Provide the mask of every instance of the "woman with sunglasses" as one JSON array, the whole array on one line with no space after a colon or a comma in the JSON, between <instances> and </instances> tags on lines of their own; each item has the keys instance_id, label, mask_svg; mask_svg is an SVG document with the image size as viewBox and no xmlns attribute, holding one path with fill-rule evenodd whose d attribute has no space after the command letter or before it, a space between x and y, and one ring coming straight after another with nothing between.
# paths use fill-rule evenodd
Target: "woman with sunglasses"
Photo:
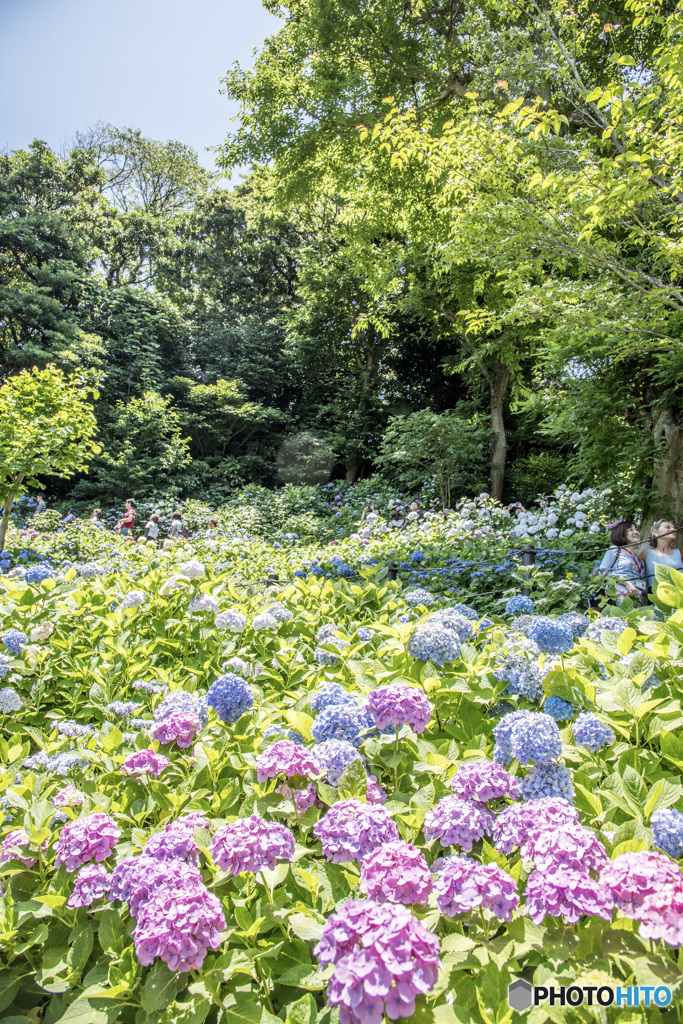
<instances>
[{"instance_id":1,"label":"woman with sunglasses","mask_svg":"<svg viewBox=\"0 0 683 1024\"><path fill-rule=\"evenodd\" d=\"M642 604L647 602L646 564L637 556L636 551L640 543L640 531L633 520L619 520L611 525L610 539L611 545L600 564L599 571L616 577L617 603L621 603L627 595L633 600Z\"/></svg>"},{"instance_id":2,"label":"woman with sunglasses","mask_svg":"<svg viewBox=\"0 0 683 1024\"><path fill-rule=\"evenodd\" d=\"M651 535L646 560L647 578L648 586L651 590L656 582L655 565L662 564L683 572L683 561L680 550L677 544L677 538L678 534L675 525L669 520L663 519L654 523L651 530Z\"/></svg>"}]
</instances>

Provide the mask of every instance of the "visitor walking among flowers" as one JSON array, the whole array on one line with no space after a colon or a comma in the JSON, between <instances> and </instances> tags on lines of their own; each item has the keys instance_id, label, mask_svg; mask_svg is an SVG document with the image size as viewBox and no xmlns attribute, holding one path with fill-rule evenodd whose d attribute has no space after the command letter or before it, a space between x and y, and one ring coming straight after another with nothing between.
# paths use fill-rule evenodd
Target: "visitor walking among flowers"
<instances>
[{"instance_id":1,"label":"visitor walking among flowers","mask_svg":"<svg viewBox=\"0 0 683 1024\"><path fill-rule=\"evenodd\" d=\"M611 545L603 558L599 570L616 578L617 603L621 603L627 595L633 598L640 603L645 603L647 594L646 564L635 554L640 542L640 532L633 520L619 520L611 525L610 539Z\"/></svg>"},{"instance_id":2,"label":"visitor walking among flowers","mask_svg":"<svg viewBox=\"0 0 683 1024\"><path fill-rule=\"evenodd\" d=\"M655 564L665 565L683 572L683 562L680 549L677 545L677 529L671 520L663 519L655 522L652 527L651 532L650 544L646 557L646 576L648 588L652 589L656 582Z\"/></svg>"}]
</instances>

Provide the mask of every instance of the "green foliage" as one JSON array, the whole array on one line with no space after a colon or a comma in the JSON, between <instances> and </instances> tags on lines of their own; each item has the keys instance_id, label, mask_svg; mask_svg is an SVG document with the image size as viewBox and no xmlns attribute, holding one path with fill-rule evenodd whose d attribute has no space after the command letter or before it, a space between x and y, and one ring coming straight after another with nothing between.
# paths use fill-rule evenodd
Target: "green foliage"
<instances>
[{"instance_id":1,"label":"green foliage","mask_svg":"<svg viewBox=\"0 0 683 1024\"><path fill-rule=\"evenodd\" d=\"M392 417L383 438L378 463L394 482L411 490L417 489L425 478L435 477L443 507L450 507L451 502L465 494L483 490L486 477L486 466L491 433L479 420L469 421L454 412L437 414L429 410L422 410L406 416Z\"/></svg>"},{"instance_id":2,"label":"green foliage","mask_svg":"<svg viewBox=\"0 0 683 1024\"><path fill-rule=\"evenodd\" d=\"M278 477L284 484L305 485L313 485L317 483L327 483L334 463L334 455L327 443L310 432L301 432L283 440L279 448L277 458Z\"/></svg>"}]
</instances>

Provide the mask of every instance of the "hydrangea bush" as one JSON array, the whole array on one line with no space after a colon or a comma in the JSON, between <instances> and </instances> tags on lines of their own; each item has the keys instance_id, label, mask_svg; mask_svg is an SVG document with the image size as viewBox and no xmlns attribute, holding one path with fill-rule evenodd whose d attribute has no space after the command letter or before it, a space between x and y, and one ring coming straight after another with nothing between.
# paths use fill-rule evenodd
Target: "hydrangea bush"
<instances>
[{"instance_id":1,"label":"hydrangea bush","mask_svg":"<svg viewBox=\"0 0 683 1024\"><path fill-rule=\"evenodd\" d=\"M667 977L676 1004L661 1013L662 1024L680 1015L683 886L682 689L683 577L671 572L662 607L636 608L627 602L586 613L573 580L554 598L549 583L565 570L540 558L531 580L521 574L514 553L525 540L594 544L601 496L560 492L543 511L546 523L512 521L485 496L466 503L453 519L417 519L397 535L379 513L360 522L361 500L344 487L295 494L290 490L222 510L219 532L162 547L135 546L102 531L31 539L49 555L51 571L0 575L2 617L0 905L0 1018L86 1024L315 1024L372 1024L414 1017L419 1024L508 1022L507 985L513 978L648 985ZM279 511L321 524L304 543L295 528L275 530L271 511ZM494 553L500 560L477 582L471 563ZM204 529L203 511L197 506L191 529ZM502 591L478 602L476 588ZM564 1006L566 1024L583 1019ZM13 528L7 549L24 542Z\"/></svg>"}]
</instances>

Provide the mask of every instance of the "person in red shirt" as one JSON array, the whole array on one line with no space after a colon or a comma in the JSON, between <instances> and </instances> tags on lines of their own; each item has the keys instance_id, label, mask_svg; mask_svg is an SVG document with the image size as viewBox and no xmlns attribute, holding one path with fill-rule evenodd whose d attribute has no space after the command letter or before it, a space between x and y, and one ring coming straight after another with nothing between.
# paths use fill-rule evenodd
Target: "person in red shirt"
<instances>
[{"instance_id":1,"label":"person in red shirt","mask_svg":"<svg viewBox=\"0 0 683 1024\"><path fill-rule=\"evenodd\" d=\"M123 517L117 525L116 532L120 535L126 536L130 535L136 519L135 502L132 498L126 501L126 511Z\"/></svg>"}]
</instances>

